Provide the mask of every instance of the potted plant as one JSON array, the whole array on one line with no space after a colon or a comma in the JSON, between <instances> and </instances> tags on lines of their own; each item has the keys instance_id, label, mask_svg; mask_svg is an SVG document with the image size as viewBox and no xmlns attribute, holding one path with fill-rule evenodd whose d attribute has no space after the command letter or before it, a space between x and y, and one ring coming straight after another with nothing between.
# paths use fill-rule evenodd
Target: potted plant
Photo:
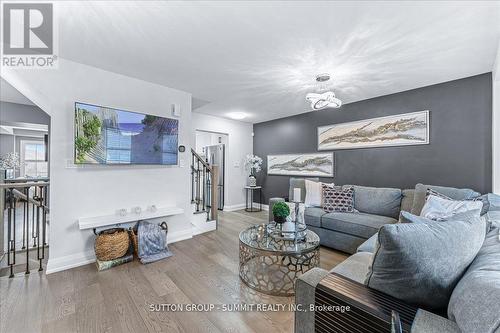
<instances>
[{"instance_id":1,"label":"potted plant","mask_svg":"<svg viewBox=\"0 0 500 333\"><path fill-rule=\"evenodd\" d=\"M287 217L289 216L290 212L289 206L284 202L279 202L275 203L272 209L272 212L274 217L274 221L277 223L281 224L285 222Z\"/></svg>"},{"instance_id":2,"label":"potted plant","mask_svg":"<svg viewBox=\"0 0 500 333\"><path fill-rule=\"evenodd\" d=\"M256 173L260 172L261 171L261 167L263 160L259 156L251 154L250 154L246 156L245 162L245 166L247 170L250 174L249 175L249 186L256 186Z\"/></svg>"}]
</instances>

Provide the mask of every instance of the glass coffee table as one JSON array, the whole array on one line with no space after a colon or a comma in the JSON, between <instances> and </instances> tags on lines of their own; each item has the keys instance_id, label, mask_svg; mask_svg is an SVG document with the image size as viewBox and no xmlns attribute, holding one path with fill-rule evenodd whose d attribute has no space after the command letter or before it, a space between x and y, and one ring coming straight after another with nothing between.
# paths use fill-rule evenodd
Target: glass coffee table
<instances>
[{"instance_id":1,"label":"glass coffee table","mask_svg":"<svg viewBox=\"0 0 500 333\"><path fill-rule=\"evenodd\" d=\"M319 242L319 236L311 230L305 230L305 237L301 240L292 240L276 239L268 233L266 224L251 226L242 231L239 236L239 274L242 281L250 287L263 293L278 296L293 296L295 291L294 288L296 279L304 273L313 268L319 266L320 259Z\"/></svg>"}]
</instances>

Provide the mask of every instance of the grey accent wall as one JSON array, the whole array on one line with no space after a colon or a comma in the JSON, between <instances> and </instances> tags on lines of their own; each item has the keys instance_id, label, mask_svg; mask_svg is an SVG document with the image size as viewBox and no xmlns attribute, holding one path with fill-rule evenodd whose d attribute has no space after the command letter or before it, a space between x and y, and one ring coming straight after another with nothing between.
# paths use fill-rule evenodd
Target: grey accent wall
<instances>
[{"instance_id":1,"label":"grey accent wall","mask_svg":"<svg viewBox=\"0 0 500 333\"><path fill-rule=\"evenodd\" d=\"M263 171L258 174L258 184L263 186L264 201L277 196L287 196L289 177L267 175L266 159L268 154L317 152L317 130L318 126L423 110L430 110L430 144L426 145L360 149L335 151L336 170L334 178L322 178L323 181L339 184L353 184L382 187L413 188L419 182L429 184L459 187L469 187L483 193L492 191L492 77L490 73L348 104L336 109L310 112L298 115L256 124L254 126L254 153L264 159Z\"/></svg>"}]
</instances>

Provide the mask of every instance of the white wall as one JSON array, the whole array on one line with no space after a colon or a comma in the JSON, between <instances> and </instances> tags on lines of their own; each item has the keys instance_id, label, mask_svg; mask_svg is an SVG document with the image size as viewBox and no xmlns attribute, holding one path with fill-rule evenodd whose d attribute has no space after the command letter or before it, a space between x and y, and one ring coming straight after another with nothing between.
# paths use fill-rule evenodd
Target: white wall
<instances>
[{"instance_id":1,"label":"white wall","mask_svg":"<svg viewBox=\"0 0 500 333\"><path fill-rule=\"evenodd\" d=\"M228 145L228 135L219 133L196 130L195 135L195 147L196 145L195 151L199 154L203 154L203 148L208 146L222 144Z\"/></svg>"},{"instance_id":2,"label":"white wall","mask_svg":"<svg viewBox=\"0 0 500 333\"><path fill-rule=\"evenodd\" d=\"M192 120L193 138L195 135L195 131L199 130L222 133L228 134L227 154L226 177L226 186L225 209L229 210L244 207L245 201L245 194L243 188L246 184L248 175L244 167L244 160L246 155L253 153L253 140L252 136L253 126L252 124L213 116L194 112L192 114Z\"/></svg>"},{"instance_id":3,"label":"white wall","mask_svg":"<svg viewBox=\"0 0 500 333\"><path fill-rule=\"evenodd\" d=\"M493 192L500 195L500 41L499 45L495 64L492 77L493 81L492 83L493 91L493 116L492 120L493 126L492 134L493 146L492 144L493 152Z\"/></svg>"},{"instance_id":4,"label":"white wall","mask_svg":"<svg viewBox=\"0 0 500 333\"><path fill-rule=\"evenodd\" d=\"M170 240L192 237L191 228L189 153L192 141L191 118L191 95L185 92L109 72L92 67L60 59L58 69L50 70L22 70L2 69L2 77L51 116L51 202L50 225L50 255L47 272L60 270L93 261L93 245L94 237L91 230L78 230L77 218L113 214L119 209L155 204L159 207L175 205L184 208L186 214L168 218ZM162 116L170 116L170 105L174 103L180 105L182 113L180 120L179 143L186 146L186 153L180 153L181 166L91 166L72 168L67 163L73 159L73 135L74 105L75 101L85 102Z\"/></svg>"}]
</instances>

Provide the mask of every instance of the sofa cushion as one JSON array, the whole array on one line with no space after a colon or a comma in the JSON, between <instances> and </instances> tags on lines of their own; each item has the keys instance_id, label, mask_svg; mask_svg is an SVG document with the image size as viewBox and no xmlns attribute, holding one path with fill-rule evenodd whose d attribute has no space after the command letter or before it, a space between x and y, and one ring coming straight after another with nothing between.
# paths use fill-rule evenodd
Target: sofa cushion
<instances>
[{"instance_id":1,"label":"sofa cushion","mask_svg":"<svg viewBox=\"0 0 500 333\"><path fill-rule=\"evenodd\" d=\"M357 248L367 239L353 235L351 235L340 232L319 227L309 226L308 225L308 229L314 232L319 236L321 245L337 250L347 253L352 254L356 253Z\"/></svg>"},{"instance_id":2,"label":"sofa cushion","mask_svg":"<svg viewBox=\"0 0 500 333\"><path fill-rule=\"evenodd\" d=\"M311 180L312 181L319 182L319 178L290 178L289 183L289 198L288 198L290 201L293 200L293 192L294 188L300 188L301 190L301 202L305 202L306 189L305 184L305 179Z\"/></svg>"},{"instance_id":3,"label":"sofa cushion","mask_svg":"<svg viewBox=\"0 0 500 333\"><path fill-rule=\"evenodd\" d=\"M440 316L431 312L426 311L422 309L418 309L418 310L411 327L411 333L463 333L455 322Z\"/></svg>"},{"instance_id":4,"label":"sofa cushion","mask_svg":"<svg viewBox=\"0 0 500 333\"><path fill-rule=\"evenodd\" d=\"M313 207L306 207L304 212L304 216L306 225L314 226L317 227L321 227L321 217L327 213L321 208Z\"/></svg>"},{"instance_id":5,"label":"sofa cushion","mask_svg":"<svg viewBox=\"0 0 500 333\"><path fill-rule=\"evenodd\" d=\"M411 212L412 204L413 206L414 194L415 190L413 189L404 189L402 192L402 197L400 210L402 211L406 211Z\"/></svg>"},{"instance_id":6,"label":"sofa cushion","mask_svg":"<svg viewBox=\"0 0 500 333\"><path fill-rule=\"evenodd\" d=\"M353 185L354 189L354 208L361 212L372 214L398 218L399 212L400 210L402 194L400 189L392 188L382 188Z\"/></svg>"},{"instance_id":7,"label":"sofa cushion","mask_svg":"<svg viewBox=\"0 0 500 333\"><path fill-rule=\"evenodd\" d=\"M479 211L472 211L455 215L451 220L439 222L428 220L422 223L400 223L392 225L385 225L379 229L377 247L366 283L370 287L420 307L438 310L445 309L454 288L480 249L485 237L485 221L479 217Z\"/></svg>"},{"instance_id":8,"label":"sofa cushion","mask_svg":"<svg viewBox=\"0 0 500 333\"><path fill-rule=\"evenodd\" d=\"M349 234L354 235L367 239L369 238L377 232L382 225L396 223L396 219L389 217L363 213L354 213L334 212L332 213L328 213L322 216L321 221L321 225L323 228Z\"/></svg>"},{"instance_id":9,"label":"sofa cushion","mask_svg":"<svg viewBox=\"0 0 500 333\"><path fill-rule=\"evenodd\" d=\"M359 252L349 257L341 263L336 266L330 271L344 276L359 283L364 283L364 281L368 272L368 268L372 260L372 253L366 252Z\"/></svg>"},{"instance_id":10,"label":"sofa cushion","mask_svg":"<svg viewBox=\"0 0 500 333\"><path fill-rule=\"evenodd\" d=\"M368 239L357 248L357 252L367 252L374 253L376 249L376 244L378 236L378 234L376 233Z\"/></svg>"},{"instance_id":11,"label":"sofa cushion","mask_svg":"<svg viewBox=\"0 0 500 333\"><path fill-rule=\"evenodd\" d=\"M488 234L478 254L466 272L453 291L448 307L448 315L450 319L455 321L463 332L500 332L500 251L499 228L493 228Z\"/></svg>"},{"instance_id":12,"label":"sofa cushion","mask_svg":"<svg viewBox=\"0 0 500 333\"><path fill-rule=\"evenodd\" d=\"M471 189L460 189L451 187L447 187L430 185L417 184L415 187L414 198L411 213L415 215L420 215L422 209L425 203L428 188L431 189L448 197L455 200L466 200L475 198L480 196L480 193L476 192Z\"/></svg>"}]
</instances>

